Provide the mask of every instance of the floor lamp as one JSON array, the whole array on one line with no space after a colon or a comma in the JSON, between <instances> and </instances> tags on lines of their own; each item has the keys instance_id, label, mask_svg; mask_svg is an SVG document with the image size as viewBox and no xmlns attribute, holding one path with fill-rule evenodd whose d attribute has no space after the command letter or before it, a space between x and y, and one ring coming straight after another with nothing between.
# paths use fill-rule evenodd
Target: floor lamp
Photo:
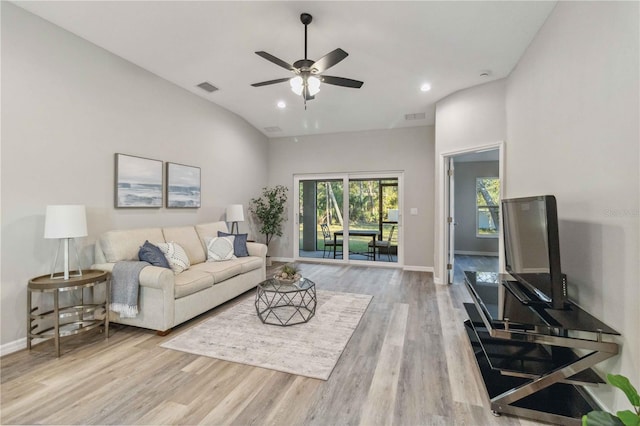
<instances>
[{"instance_id":1,"label":"floor lamp","mask_svg":"<svg viewBox=\"0 0 640 426\"><path fill-rule=\"evenodd\" d=\"M67 280L71 277L82 276L77 249L77 245L74 244L78 273L73 275L69 274L69 242L74 238L87 236L86 212L84 205L49 205L46 209L45 227L44 234L44 239L59 239L58 248L52 266L51 279L58 279L63 278ZM55 269L57 264L61 241L64 245L64 270L62 276L55 276Z\"/></svg>"},{"instance_id":2,"label":"floor lamp","mask_svg":"<svg viewBox=\"0 0 640 426\"><path fill-rule=\"evenodd\" d=\"M226 218L227 222L232 222L231 231L232 235L234 232L234 226L235 228L235 234L238 234L239 230L238 229L238 222L244 221L243 205L239 204L235 204L233 205L229 205L226 210Z\"/></svg>"}]
</instances>

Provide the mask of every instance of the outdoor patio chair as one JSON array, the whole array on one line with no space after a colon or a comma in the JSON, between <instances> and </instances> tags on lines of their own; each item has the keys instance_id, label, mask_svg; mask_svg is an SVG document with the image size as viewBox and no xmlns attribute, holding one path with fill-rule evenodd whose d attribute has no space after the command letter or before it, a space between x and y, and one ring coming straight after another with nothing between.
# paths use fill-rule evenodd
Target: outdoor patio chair
<instances>
[{"instance_id":1,"label":"outdoor patio chair","mask_svg":"<svg viewBox=\"0 0 640 426\"><path fill-rule=\"evenodd\" d=\"M396 226L397 225L392 225L391 229L387 240L375 240L375 247L373 241L368 242L368 247L369 251L372 255L377 248L380 257L382 250L380 249L386 249L386 253L389 261L392 261L391 252L391 242Z\"/></svg>"},{"instance_id":2,"label":"outdoor patio chair","mask_svg":"<svg viewBox=\"0 0 640 426\"><path fill-rule=\"evenodd\" d=\"M343 239L336 239L334 243L334 237L331 234L328 224L324 223L320 225L322 230L324 240L323 257L324 258L328 248L334 253L334 259L337 252L341 255L343 254Z\"/></svg>"}]
</instances>

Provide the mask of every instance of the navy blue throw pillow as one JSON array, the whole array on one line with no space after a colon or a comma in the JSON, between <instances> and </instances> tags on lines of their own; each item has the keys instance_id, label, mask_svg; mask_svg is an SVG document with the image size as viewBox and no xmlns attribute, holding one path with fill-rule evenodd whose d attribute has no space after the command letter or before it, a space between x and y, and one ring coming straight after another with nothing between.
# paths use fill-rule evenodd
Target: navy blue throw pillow
<instances>
[{"instance_id":1,"label":"navy blue throw pillow","mask_svg":"<svg viewBox=\"0 0 640 426\"><path fill-rule=\"evenodd\" d=\"M140 261L146 261L152 265L166 268L171 269L168 261L160 249L156 246L152 244L147 240L140 248L138 255Z\"/></svg>"},{"instance_id":2,"label":"navy blue throw pillow","mask_svg":"<svg viewBox=\"0 0 640 426\"><path fill-rule=\"evenodd\" d=\"M247 245L247 240L248 234L231 234L225 233L221 231L218 231L218 237L227 237L231 236L235 237L234 242L234 255L237 257L245 257L249 256Z\"/></svg>"}]
</instances>

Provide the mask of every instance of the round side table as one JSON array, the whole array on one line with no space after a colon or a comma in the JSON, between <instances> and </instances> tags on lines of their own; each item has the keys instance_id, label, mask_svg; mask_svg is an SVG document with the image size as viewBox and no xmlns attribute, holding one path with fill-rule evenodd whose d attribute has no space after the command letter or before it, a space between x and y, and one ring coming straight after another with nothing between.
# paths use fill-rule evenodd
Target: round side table
<instances>
[{"instance_id":1,"label":"round side table","mask_svg":"<svg viewBox=\"0 0 640 426\"><path fill-rule=\"evenodd\" d=\"M110 272L95 270L87 270L82 272L82 276L76 276L65 280L56 274L52 278L50 274L37 277L29 280L27 292L27 349L31 349L32 338L45 339L54 338L56 356L60 357L60 338L66 336L87 332L100 326L104 327L105 338L108 338L109 326L108 310L110 294ZM45 310L39 306L32 307L32 295L33 291L53 295L53 310ZM59 302L59 292L75 291L80 289L80 304L60 307ZM104 284L106 293L105 301L101 303L95 303L93 292L94 288L97 284ZM91 288L91 303L84 303L84 288ZM41 322L47 319L53 319L53 327L41 329ZM95 312L104 311L104 319L95 319Z\"/></svg>"}]
</instances>

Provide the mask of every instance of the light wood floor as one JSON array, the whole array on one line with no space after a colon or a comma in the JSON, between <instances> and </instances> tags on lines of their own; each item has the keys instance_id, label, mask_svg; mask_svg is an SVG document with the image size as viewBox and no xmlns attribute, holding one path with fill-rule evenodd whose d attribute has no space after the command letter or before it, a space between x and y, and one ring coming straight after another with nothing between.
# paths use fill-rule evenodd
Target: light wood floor
<instances>
[{"instance_id":1,"label":"light wood floor","mask_svg":"<svg viewBox=\"0 0 640 426\"><path fill-rule=\"evenodd\" d=\"M392 425L534 425L538 423L507 416L493 417L462 324L465 317L460 303L468 298L464 286L434 286L431 273L364 267L303 264L303 274L316 282L319 289L371 294L374 298L328 381L317 380L165 349L157 345L207 318L218 314L244 298L254 296L250 292L176 329L165 338L147 330L115 325L108 342L98 333L75 337L63 342L64 355L57 360L51 353L52 345L48 342L35 346L31 352L21 351L1 358L1 391L0 422L6 424L150 424Z\"/></svg>"}]
</instances>

